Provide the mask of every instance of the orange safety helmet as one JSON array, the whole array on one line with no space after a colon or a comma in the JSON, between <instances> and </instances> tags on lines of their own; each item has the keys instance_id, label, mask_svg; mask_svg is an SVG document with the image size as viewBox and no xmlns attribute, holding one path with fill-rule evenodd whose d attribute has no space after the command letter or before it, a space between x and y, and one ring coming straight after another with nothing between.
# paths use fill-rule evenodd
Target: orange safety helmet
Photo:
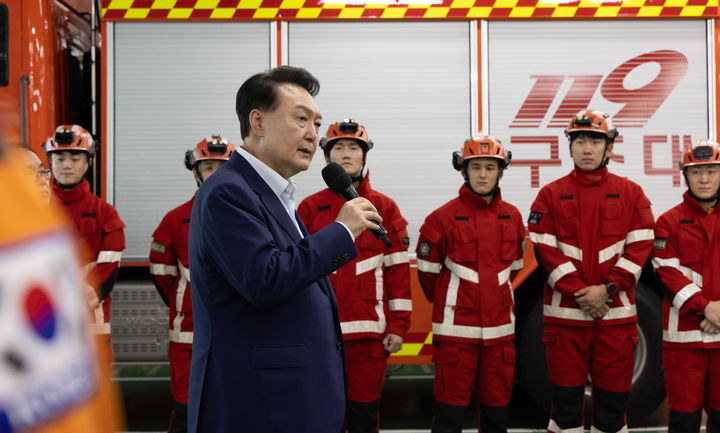
<instances>
[{"instance_id":1,"label":"orange safety helmet","mask_svg":"<svg viewBox=\"0 0 720 433\"><path fill-rule=\"evenodd\" d=\"M464 142L462 152L458 151L453 152L452 160L453 166L456 170L460 171L463 165L467 160L475 158L494 158L499 160L500 168L508 168L512 155L511 151L505 149L500 140L488 135L481 134L472 137Z\"/></svg>"},{"instance_id":2,"label":"orange safety helmet","mask_svg":"<svg viewBox=\"0 0 720 433\"><path fill-rule=\"evenodd\" d=\"M197 163L204 160L219 160L228 161L235 148L235 146L219 135L213 135L210 139L206 138L199 142L196 146L195 150L187 150L185 154L185 165L188 170L193 170Z\"/></svg>"},{"instance_id":3,"label":"orange safety helmet","mask_svg":"<svg viewBox=\"0 0 720 433\"><path fill-rule=\"evenodd\" d=\"M319 145L323 150L326 156L328 156L332 147L332 143L341 139L353 139L362 147L365 153L373 147L373 142L369 138L366 130L364 126L359 124L352 119L345 119L341 122L336 122L329 126L325 137L320 139Z\"/></svg>"},{"instance_id":4,"label":"orange safety helmet","mask_svg":"<svg viewBox=\"0 0 720 433\"><path fill-rule=\"evenodd\" d=\"M586 109L579 112L571 119L568 126L565 130L565 134L570 140L570 134L574 132L579 132L583 131L588 132L595 132L604 134L612 144L619 133L612 125L609 115L601 111L595 110L590 110Z\"/></svg>"},{"instance_id":5,"label":"orange safety helmet","mask_svg":"<svg viewBox=\"0 0 720 433\"><path fill-rule=\"evenodd\" d=\"M684 170L686 168L691 166L711 164L720 164L720 145L716 140L702 139L693 144L690 144L683 149L682 157L679 163L680 170Z\"/></svg>"},{"instance_id":6,"label":"orange safety helmet","mask_svg":"<svg viewBox=\"0 0 720 433\"><path fill-rule=\"evenodd\" d=\"M96 148L95 143L90 133L82 127L78 125L61 125L56 128L55 134L47 139L43 146L45 154L50 154L51 152L66 151L82 151L87 152L90 158L95 154Z\"/></svg>"}]
</instances>

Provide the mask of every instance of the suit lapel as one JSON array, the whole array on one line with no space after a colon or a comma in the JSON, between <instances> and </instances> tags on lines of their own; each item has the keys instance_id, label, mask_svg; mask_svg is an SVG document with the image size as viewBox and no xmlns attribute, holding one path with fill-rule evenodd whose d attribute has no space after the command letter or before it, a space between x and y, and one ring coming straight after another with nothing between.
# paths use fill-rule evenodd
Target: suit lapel
<instances>
[{"instance_id":1,"label":"suit lapel","mask_svg":"<svg viewBox=\"0 0 720 433\"><path fill-rule=\"evenodd\" d=\"M229 162L237 170L241 173L246 180L248 184L256 193L265 207L270 210L271 215L293 240L297 242L301 240L300 236L297 230L280 199L277 196L262 178L254 169L238 152L234 152Z\"/></svg>"}]
</instances>

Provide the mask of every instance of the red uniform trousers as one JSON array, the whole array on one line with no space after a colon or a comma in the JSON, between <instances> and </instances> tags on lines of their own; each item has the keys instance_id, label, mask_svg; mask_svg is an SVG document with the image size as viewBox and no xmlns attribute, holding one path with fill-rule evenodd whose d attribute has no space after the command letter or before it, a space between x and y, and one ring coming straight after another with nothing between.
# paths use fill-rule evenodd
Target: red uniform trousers
<instances>
[{"instance_id":1,"label":"red uniform trousers","mask_svg":"<svg viewBox=\"0 0 720 433\"><path fill-rule=\"evenodd\" d=\"M357 340L344 340L345 354L345 362L348 385L347 390L349 400L357 402L373 402L380 399L383 386L389 352L384 350L381 340L373 339L361 339Z\"/></svg>"},{"instance_id":2,"label":"red uniform trousers","mask_svg":"<svg viewBox=\"0 0 720 433\"><path fill-rule=\"evenodd\" d=\"M720 429L720 349L686 348L665 348L663 350L663 367L670 411L670 419L669 432L683 432L694 433L698 431L700 426L703 406L708 413L707 432L718 433Z\"/></svg>"},{"instance_id":3,"label":"red uniform trousers","mask_svg":"<svg viewBox=\"0 0 720 433\"><path fill-rule=\"evenodd\" d=\"M634 349L637 344L637 327L635 323L618 325L585 327L579 326L566 326L546 323L543 336L550 378L554 385L553 407L548 431L556 432L579 429L582 431L583 419L584 393L589 373L593 387L593 431L616 432L625 425L625 412L631 384L634 365Z\"/></svg>"},{"instance_id":4,"label":"red uniform trousers","mask_svg":"<svg viewBox=\"0 0 720 433\"><path fill-rule=\"evenodd\" d=\"M437 401L457 406L468 406L474 388L477 394L478 405L498 407L507 405L511 397L514 376L515 350L513 341L504 341L497 344L483 345L468 343L442 342L435 349L433 360L435 367L434 394Z\"/></svg>"},{"instance_id":5,"label":"red uniform trousers","mask_svg":"<svg viewBox=\"0 0 720 433\"><path fill-rule=\"evenodd\" d=\"M190 370L191 360L191 351L182 351L178 350L169 357L171 373L171 389L174 400L180 403L187 404L188 400L188 390Z\"/></svg>"}]
</instances>

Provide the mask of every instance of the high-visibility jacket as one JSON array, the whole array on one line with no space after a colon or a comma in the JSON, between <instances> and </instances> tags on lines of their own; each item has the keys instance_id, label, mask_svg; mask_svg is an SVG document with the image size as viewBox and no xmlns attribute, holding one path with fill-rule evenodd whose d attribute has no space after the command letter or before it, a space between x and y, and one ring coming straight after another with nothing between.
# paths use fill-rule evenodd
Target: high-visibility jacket
<instances>
[{"instance_id":1,"label":"high-visibility jacket","mask_svg":"<svg viewBox=\"0 0 720 433\"><path fill-rule=\"evenodd\" d=\"M666 347L706 348L720 348L720 335L702 332L699 326L704 317L702 313L709 302L720 300L720 215L716 210L709 213L686 192L683 196L683 202L661 215L655 226L655 240L652 251L652 261L657 273L669 291L665 291L663 306L663 340Z\"/></svg>"},{"instance_id":2,"label":"high-visibility jacket","mask_svg":"<svg viewBox=\"0 0 720 433\"><path fill-rule=\"evenodd\" d=\"M95 334L110 334L110 295L117 278L122 252L125 248L124 225L115 208L100 198L92 194L86 179L78 185L68 190L60 188L55 182L52 186L53 194L51 200L65 209L68 215L72 220L82 239L85 247L81 258L86 274L93 273L94 277L86 281L97 281L97 284L91 285L101 303L94 311L94 319L93 330Z\"/></svg>"},{"instance_id":3,"label":"high-visibility jacket","mask_svg":"<svg viewBox=\"0 0 720 433\"><path fill-rule=\"evenodd\" d=\"M365 176L357 190L359 195L369 200L377 209L388 232L388 237L393 245L389 249L367 229L355 240L358 256L328 277L337 297L339 317L344 340L365 338L382 339L384 335L393 334L404 337L409 326L412 307L409 270L407 221L403 218L396 203L391 199L371 188L369 176ZM306 198L299 205L298 212L309 233L314 233L334 221L345 201L341 196L325 189Z\"/></svg>"},{"instance_id":4,"label":"high-visibility jacket","mask_svg":"<svg viewBox=\"0 0 720 433\"><path fill-rule=\"evenodd\" d=\"M54 205L48 205L39 194L23 163L10 160L0 144L0 195L0 202L5 204L0 216L0 323L5 332L0 335L0 346L10 361L0 364L0 376L4 385L0 388L0 406L2 410L2 431L46 433L110 433L122 430L117 405L117 396L112 390L109 372L99 373L105 362L100 362L88 329L88 315L75 233L70 223Z\"/></svg>"},{"instance_id":5,"label":"high-visibility jacket","mask_svg":"<svg viewBox=\"0 0 720 433\"><path fill-rule=\"evenodd\" d=\"M503 201L499 189L490 204L464 184L460 189L458 197L448 202L430 214L422 225L416 250L419 281L428 300L433 304L432 327L434 340L490 344L513 339L515 326L513 293L511 285L512 278L522 266L523 246L525 231L520 212L512 205Z\"/></svg>"},{"instance_id":6,"label":"high-visibility jacket","mask_svg":"<svg viewBox=\"0 0 720 433\"><path fill-rule=\"evenodd\" d=\"M194 198L167 213L153 234L153 239L149 256L150 262L150 270L154 283L170 308L169 319L169 357L173 356L177 350L189 351L192 347L193 335L193 325L188 252L188 237L190 219Z\"/></svg>"},{"instance_id":7,"label":"high-visibility jacket","mask_svg":"<svg viewBox=\"0 0 720 433\"><path fill-rule=\"evenodd\" d=\"M535 244L540 262L549 274L544 293L544 316L546 322L579 326L608 325L637 322L634 288L651 249L653 238L653 218L649 201L639 186L633 182L610 173L604 168L592 171L583 171L576 168L569 174L543 187L532 205L528 223L531 239ZM606 282L614 282L620 291L612 297L609 311L603 318L595 320L581 309L575 301L573 294L586 286L602 284Z\"/></svg>"}]
</instances>

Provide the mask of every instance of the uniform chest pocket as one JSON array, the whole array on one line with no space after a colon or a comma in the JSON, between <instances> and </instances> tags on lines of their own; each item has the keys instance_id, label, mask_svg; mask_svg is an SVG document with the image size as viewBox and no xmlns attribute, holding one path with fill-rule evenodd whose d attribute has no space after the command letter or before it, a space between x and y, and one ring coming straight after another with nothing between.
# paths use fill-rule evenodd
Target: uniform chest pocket
<instances>
[{"instance_id":1,"label":"uniform chest pocket","mask_svg":"<svg viewBox=\"0 0 720 433\"><path fill-rule=\"evenodd\" d=\"M448 247L448 256L452 261L464 263L475 263L477 260L477 240L480 234L474 226L466 225L462 225L454 229L451 243Z\"/></svg>"},{"instance_id":2,"label":"uniform chest pocket","mask_svg":"<svg viewBox=\"0 0 720 433\"><path fill-rule=\"evenodd\" d=\"M501 231L502 240L501 245L501 260L512 261L522 258L522 248L518 245L519 241L517 233L514 227L509 224L501 224Z\"/></svg>"},{"instance_id":3,"label":"uniform chest pocket","mask_svg":"<svg viewBox=\"0 0 720 433\"><path fill-rule=\"evenodd\" d=\"M562 199L561 198L559 207L558 218L556 218L556 229L559 236L565 238L572 238L578 235L578 209L577 204L574 200Z\"/></svg>"},{"instance_id":4,"label":"uniform chest pocket","mask_svg":"<svg viewBox=\"0 0 720 433\"><path fill-rule=\"evenodd\" d=\"M678 247L681 259L681 263L697 263L701 262L706 243L706 237L704 232L698 227L691 226L687 227L683 227L678 234Z\"/></svg>"},{"instance_id":5,"label":"uniform chest pocket","mask_svg":"<svg viewBox=\"0 0 720 433\"><path fill-rule=\"evenodd\" d=\"M603 205L602 210L602 234L605 236L622 236L626 231L625 222L625 218L623 218L623 210L620 205L620 203L611 202Z\"/></svg>"},{"instance_id":6,"label":"uniform chest pocket","mask_svg":"<svg viewBox=\"0 0 720 433\"><path fill-rule=\"evenodd\" d=\"M357 247L361 250L368 251L372 251L371 255L381 254L383 250L384 245L381 240L376 239L370 230L365 230L356 241Z\"/></svg>"}]
</instances>

